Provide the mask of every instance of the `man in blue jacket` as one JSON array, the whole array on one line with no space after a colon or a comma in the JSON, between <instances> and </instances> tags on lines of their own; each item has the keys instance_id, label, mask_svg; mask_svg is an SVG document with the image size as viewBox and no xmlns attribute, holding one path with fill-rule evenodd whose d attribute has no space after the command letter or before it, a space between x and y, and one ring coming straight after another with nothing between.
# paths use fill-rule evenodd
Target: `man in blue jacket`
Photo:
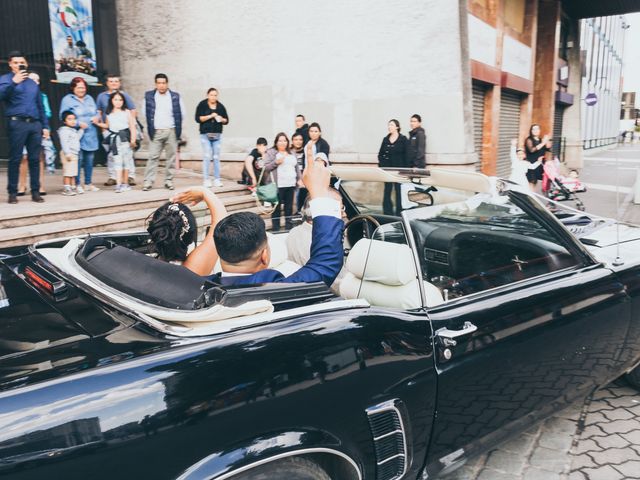
<instances>
[{"instance_id":1,"label":"man in blue jacket","mask_svg":"<svg viewBox=\"0 0 640 480\"><path fill-rule=\"evenodd\" d=\"M264 222L259 216L251 212L242 212L231 214L218 223L214 231L214 241L220 258L222 273L211 276L210 279L223 285L240 285L277 282L292 283L309 283L322 281L329 287L340 271L343 263L342 237L344 224L342 220L340 202L329 195L330 173L322 161L308 163L303 175L303 181L309 192L310 200L309 205L313 222L311 253L310 259L305 265L288 277L277 271L268 268L270 261L270 251L267 239Z\"/></svg>"},{"instance_id":2,"label":"man in blue jacket","mask_svg":"<svg viewBox=\"0 0 640 480\"><path fill-rule=\"evenodd\" d=\"M23 148L27 149L32 200L40 203L44 201L40 194L39 162L42 140L49 138L49 126L40 93L39 85L28 76L28 65L26 59L22 53L15 51L9 54L8 62L11 72L0 76L0 99L5 101L5 114L8 124L7 128L9 140L8 184L8 203L13 204L17 203L19 168L22 156Z\"/></svg>"}]
</instances>

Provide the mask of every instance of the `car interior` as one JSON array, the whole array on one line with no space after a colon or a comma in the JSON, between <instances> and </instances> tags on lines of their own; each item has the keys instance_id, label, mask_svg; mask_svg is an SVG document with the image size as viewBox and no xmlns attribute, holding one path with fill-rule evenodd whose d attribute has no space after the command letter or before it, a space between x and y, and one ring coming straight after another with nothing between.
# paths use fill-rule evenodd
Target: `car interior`
<instances>
[{"instance_id":1,"label":"car interior","mask_svg":"<svg viewBox=\"0 0 640 480\"><path fill-rule=\"evenodd\" d=\"M402 218L362 207L361 191L366 191L367 198L377 195L371 183L377 183L378 192L389 174L383 171L382 178L370 178L367 185L340 185L348 218L345 234L345 264L333 291L323 284L268 284L248 286L223 287L191 272L182 266L160 261L151 254L148 236L144 234L108 234L76 239L75 247L65 246L82 273L131 300L155 307L154 316L170 322L181 311L181 321L203 316L209 320L256 313L275 312L316 303L344 299L363 299L374 306L408 310L421 308L437 306L453 299L567 267L575 263L570 253L541 228L536 229L529 219L514 214L513 207L493 202L489 193L477 194L469 190L459 190L460 185L487 189L482 175L465 173L462 182L456 173L448 184L458 188L430 188L428 206L403 201L410 232L406 232ZM271 252L271 267L289 275L301 267L289 258L286 241L288 232L268 233ZM49 259L60 262L60 252L48 245L37 249ZM219 263L212 273L220 271Z\"/></svg>"}]
</instances>

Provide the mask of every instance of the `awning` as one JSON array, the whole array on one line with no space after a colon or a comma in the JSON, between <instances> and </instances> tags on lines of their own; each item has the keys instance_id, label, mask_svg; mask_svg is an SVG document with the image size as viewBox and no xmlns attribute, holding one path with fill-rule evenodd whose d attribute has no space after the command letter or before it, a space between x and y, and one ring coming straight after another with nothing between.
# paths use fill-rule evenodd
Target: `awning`
<instances>
[{"instance_id":1,"label":"awning","mask_svg":"<svg viewBox=\"0 0 640 480\"><path fill-rule=\"evenodd\" d=\"M565 12L570 16L574 18L588 18L604 16L620 15L635 12L640 12L640 0L563 0L562 2Z\"/></svg>"}]
</instances>

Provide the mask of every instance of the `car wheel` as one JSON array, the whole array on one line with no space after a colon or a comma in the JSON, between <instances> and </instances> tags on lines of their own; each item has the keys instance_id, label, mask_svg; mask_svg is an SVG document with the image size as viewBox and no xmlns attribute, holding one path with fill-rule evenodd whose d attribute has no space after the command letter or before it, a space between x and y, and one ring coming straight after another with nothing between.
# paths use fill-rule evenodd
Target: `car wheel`
<instances>
[{"instance_id":1,"label":"car wheel","mask_svg":"<svg viewBox=\"0 0 640 480\"><path fill-rule=\"evenodd\" d=\"M640 391L640 366L637 366L635 369L625 375L624 377L628 384L634 388Z\"/></svg>"},{"instance_id":2,"label":"car wheel","mask_svg":"<svg viewBox=\"0 0 640 480\"><path fill-rule=\"evenodd\" d=\"M276 480L280 479L293 480L331 480L327 473L318 465L306 459L299 457L292 457L283 460L275 461L247 471L233 477L233 480Z\"/></svg>"}]
</instances>

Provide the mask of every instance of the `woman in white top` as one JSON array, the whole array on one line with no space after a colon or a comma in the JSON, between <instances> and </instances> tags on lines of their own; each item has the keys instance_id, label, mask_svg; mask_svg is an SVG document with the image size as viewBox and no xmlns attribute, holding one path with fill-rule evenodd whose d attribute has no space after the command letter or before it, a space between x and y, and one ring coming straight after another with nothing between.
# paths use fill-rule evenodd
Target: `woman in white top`
<instances>
[{"instance_id":1,"label":"woman in white top","mask_svg":"<svg viewBox=\"0 0 640 480\"><path fill-rule=\"evenodd\" d=\"M111 94L106 112L107 114L105 123L98 123L100 127L108 130L110 134L106 139L109 143L109 149L113 155L114 167L116 174L116 183L115 192L120 193L131 189L128 184L128 170L127 166L132 162L133 156L133 150L136 146L136 125L134 117L131 111L126 108L126 101L123 95L118 90Z\"/></svg>"},{"instance_id":2,"label":"woman in white top","mask_svg":"<svg viewBox=\"0 0 640 480\"><path fill-rule=\"evenodd\" d=\"M509 180L521 186L529 188L529 182L527 178L527 172L530 170L534 170L542 164L540 159L532 163L526 160L525 152L523 148L517 148L517 139L513 139L511 142L510 156L511 160L511 173Z\"/></svg>"},{"instance_id":3,"label":"woman in white top","mask_svg":"<svg viewBox=\"0 0 640 480\"><path fill-rule=\"evenodd\" d=\"M272 214L272 231L279 231L280 227L281 205L284 210L286 230L290 230L293 226L292 221L294 194L297 186L301 186L301 171L295 154L291 152L289 139L285 132L281 132L276 135L273 147L266 151L265 168L264 166L265 174L269 174L278 187L278 192L279 202L276 206Z\"/></svg>"}]
</instances>

